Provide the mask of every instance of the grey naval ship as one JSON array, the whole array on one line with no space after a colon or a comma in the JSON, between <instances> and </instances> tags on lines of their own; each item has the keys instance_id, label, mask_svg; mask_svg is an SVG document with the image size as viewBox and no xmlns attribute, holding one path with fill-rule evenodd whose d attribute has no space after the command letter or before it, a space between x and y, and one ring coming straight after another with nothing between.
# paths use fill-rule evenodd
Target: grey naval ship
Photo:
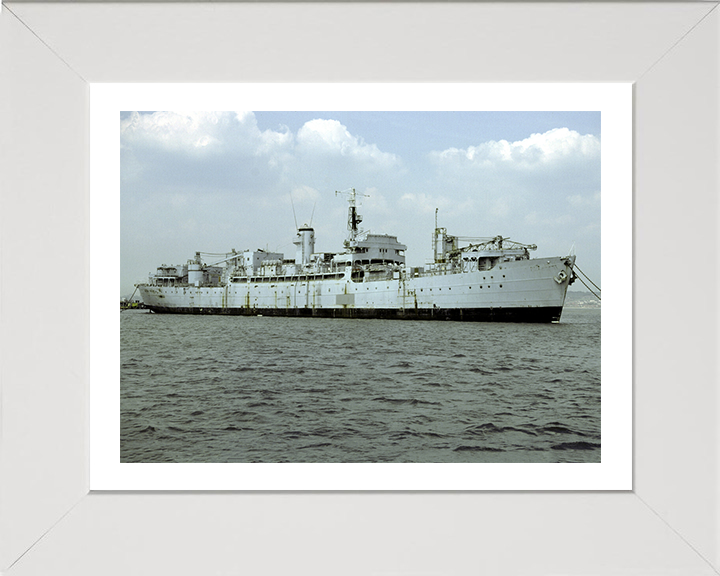
<instances>
[{"instance_id":1,"label":"grey naval ship","mask_svg":"<svg viewBox=\"0 0 720 576\"><path fill-rule=\"evenodd\" d=\"M184 265L158 267L156 272L150 274L148 283L136 285L145 306L154 313L221 314L319 317L531 322L559 322L568 287L574 280L575 254L562 257L530 258L529 252L537 249L536 245L521 244L499 236L488 238L468 238L450 235L436 224L432 240L434 254L432 262L422 267L405 266L405 247L395 236L365 232L359 228L362 218L357 210L356 191L352 190L336 194L347 194L349 202L348 219L349 235L339 253L315 252L315 232L309 224L297 228L295 259L286 259L283 254L260 250L227 253L221 258L205 263L200 251Z\"/></svg>"}]
</instances>

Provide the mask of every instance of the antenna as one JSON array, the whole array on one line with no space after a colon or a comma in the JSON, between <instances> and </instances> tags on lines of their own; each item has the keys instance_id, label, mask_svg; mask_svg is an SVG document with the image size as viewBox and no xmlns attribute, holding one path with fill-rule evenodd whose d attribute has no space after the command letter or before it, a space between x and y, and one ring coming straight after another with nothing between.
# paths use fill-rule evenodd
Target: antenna
<instances>
[{"instance_id":1,"label":"antenna","mask_svg":"<svg viewBox=\"0 0 720 576\"><path fill-rule=\"evenodd\" d=\"M314 215L314 213L316 206L317 201L316 203L315 201L311 215L310 223L309 226L312 227L312 222Z\"/></svg>"},{"instance_id":2,"label":"antenna","mask_svg":"<svg viewBox=\"0 0 720 576\"><path fill-rule=\"evenodd\" d=\"M296 228L296 232L299 229L297 223L296 215L294 207L294 203L292 198L292 194L290 191L289 197L290 195L291 204L293 212L294 220Z\"/></svg>"}]
</instances>

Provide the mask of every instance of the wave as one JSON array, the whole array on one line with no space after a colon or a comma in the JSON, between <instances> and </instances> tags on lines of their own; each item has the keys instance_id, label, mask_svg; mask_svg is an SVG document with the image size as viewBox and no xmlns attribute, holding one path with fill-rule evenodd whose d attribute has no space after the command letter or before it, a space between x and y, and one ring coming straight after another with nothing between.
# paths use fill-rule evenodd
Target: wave
<instances>
[{"instance_id":1,"label":"wave","mask_svg":"<svg viewBox=\"0 0 720 576\"><path fill-rule=\"evenodd\" d=\"M470 372L479 373L483 375L490 375L494 373L493 371L489 371L478 367L474 367L469 369Z\"/></svg>"},{"instance_id":2,"label":"wave","mask_svg":"<svg viewBox=\"0 0 720 576\"><path fill-rule=\"evenodd\" d=\"M400 405L404 404L413 405L441 405L441 402L436 402L414 399L415 398L410 399L390 398L382 396L371 399L374 401L388 402L388 403Z\"/></svg>"},{"instance_id":3,"label":"wave","mask_svg":"<svg viewBox=\"0 0 720 576\"><path fill-rule=\"evenodd\" d=\"M473 435L485 435L489 433L520 432L532 436L537 436L536 432L510 426L497 426L493 423L484 423L486 424L477 425L466 429L467 432Z\"/></svg>"},{"instance_id":4,"label":"wave","mask_svg":"<svg viewBox=\"0 0 720 576\"><path fill-rule=\"evenodd\" d=\"M584 433L577 431L571 429L564 426L558 425L549 425L538 429L538 432L545 433L564 434L568 434L580 436L587 436Z\"/></svg>"},{"instance_id":5,"label":"wave","mask_svg":"<svg viewBox=\"0 0 720 576\"><path fill-rule=\"evenodd\" d=\"M600 444L582 441L577 442L572 442L557 444L552 446L552 450L593 450L598 449L602 446Z\"/></svg>"},{"instance_id":6,"label":"wave","mask_svg":"<svg viewBox=\"0 0 720 576\"><path fill-rule=\"evenodd\" d=\"M462 451L473 451L494 452L505 452L505 450L500 448L483 446L472 446L463 445L456 447L453 451L457 452Z\"/></svg>"}]
</instances>

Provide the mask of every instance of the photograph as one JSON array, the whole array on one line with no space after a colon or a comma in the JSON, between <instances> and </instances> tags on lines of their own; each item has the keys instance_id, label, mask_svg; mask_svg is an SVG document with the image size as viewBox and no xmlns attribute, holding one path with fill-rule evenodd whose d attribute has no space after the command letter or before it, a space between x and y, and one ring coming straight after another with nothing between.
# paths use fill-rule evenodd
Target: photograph
<instances>
[{"instance_id":1,"label":"photograph","mask_svg":"<svg viewBox=\"0 0 720 576\"><path fill-rule=\"evenodd\" d=\"M601 111L127 111L120 112L120 463L601 463Z\"/></svg>"}]
</instances>

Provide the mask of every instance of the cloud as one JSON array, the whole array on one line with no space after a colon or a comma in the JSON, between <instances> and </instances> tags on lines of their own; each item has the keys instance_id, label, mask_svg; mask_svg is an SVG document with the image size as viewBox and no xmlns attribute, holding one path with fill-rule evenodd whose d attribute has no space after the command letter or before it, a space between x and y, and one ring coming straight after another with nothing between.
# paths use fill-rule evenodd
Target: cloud
<instances>
[{"instance_id":1,"label":"cloud","mask_svg":"<svg viewBox=\"0 0 720 576\"><path fill-rule=\"evenodd\" d=\"M123 185L135 187L136 192L143 194L160 194L179 190L207 194L213 194L242 191L260 193L282 177L284 164L293 147L294 137L290 131L260 130L253 112L174 112L132 113L121 121L121 164Z\"/></svg>"},{"instance_id":2,"label":"cloud","mask_svg":"<svg viewBox=\"0 0 720 576\"><path fill-rule=\"evenodd\" d=\"M561 127L541 133L535 133L518 141L492 140L464 148L451 148L431 152L428 157L435 171L433 178L435 186L447 191L455 198L466 196L475 200L478 216L482 225L514 226L519 222L545 224L554 222L568 211L581 210L591 213L599 204L600 174L600 140L592 134L582 135L576 131Z\"/></svg>"},{"instance_id":3,"label":"cloud","mask_svg":"<svg viewBox=\"0 0 720 576\"><path fill-rule=\"evenodd\" d=\"M289 130L281 132L269 130L259 131L255 115L251 112L188 112L164 111L145 114L134 112L121 121L121 140L124 148L139 147L146 149L161 149L167 151L182 151L187 154L210 151L214 153L232 151L260 156L272 153L292 145L293 137Z\"/></svg>"},{"instance_id":4,"label":"cloud","mask_svg":"<svg viewBox=\"0 0 720 576\"><path fill-rule=\"evenodd\" d=\"M376 144L366 142L337 120L315 119L307 122L295 133L285 126L275 129L260 130L255 114L251 112L174 112L132 113L121 121L121 158L124 184L136 184L146 193L159 193L175 188L200 190L237 191L253 195L307 188L318 190L349 185L359 187L370 185L379 174L398 169L401 163L397 155L381 151Z\"/></svg>"},{"instance_id":5,"label":"cloud","mask_svg":"<svg viewBox=\"0 0 720 576\"><path fill-rule=\"evenodd\" d=\"M542 134L536 133L523 140L512 142L504 140L487 142L463 149L451 148L441 151L430 152L430 158L437 166L488 168L504 168L519 171L562 164L568 161L579 162L600 158L600 141L593 135L581 135L577 132L566 128L556 128Z\"/></svg>"},{"instance_id":6,"label":"cloud","mask_svg":"<svg viewBox=\"0 0 720 576\"><path fill-rule=\"evenodd\" d=\"M382 152L375 144L366 144L362 138L352 135L345 126L336 120L315 119L305 123L298 131L297 138L298 152L306 155L348 158L366 165L373 165L380 168L393 166L399 164L399 158L394 154Z\"/></svg>"},{"instance_id":7,"label":"cloud","mask_svg":"<svg viewBox=\"0 0 720 576\"><path fill-rule=\"evenodd\" d=\"M139 146L146 148L162 148L166 150L178 150L191 151L215 147L220 143L216 136L219 131L218 124L218 113L192 112L157 112L150 114L141 114L134 111L130 116L121 121L121 140L123 147L128 148Z\"/></svg>"}]
</instances>

